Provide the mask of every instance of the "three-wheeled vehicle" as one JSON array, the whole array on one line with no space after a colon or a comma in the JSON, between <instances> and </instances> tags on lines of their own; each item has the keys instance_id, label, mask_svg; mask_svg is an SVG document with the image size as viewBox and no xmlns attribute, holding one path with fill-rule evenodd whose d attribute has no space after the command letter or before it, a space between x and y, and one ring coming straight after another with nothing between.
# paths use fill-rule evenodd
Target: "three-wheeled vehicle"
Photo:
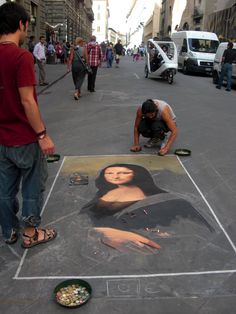
<instances>
[{"instance_id":1,"label":"three-wheeled vehicle","mask_svg":"<svg viewBox=\"0 0 236 314\"><path fill-rule=\"evenodd\" d=\"M154 77L159 77L163 78L167 80L169 84L173 84L174 75L176 74L178 66L177 59L177 51L175 43L171 41L155 41L151 39L147 41L147 49L145 69L145 78L151 77L156 78Z\"/></svg>"}]
</instances>

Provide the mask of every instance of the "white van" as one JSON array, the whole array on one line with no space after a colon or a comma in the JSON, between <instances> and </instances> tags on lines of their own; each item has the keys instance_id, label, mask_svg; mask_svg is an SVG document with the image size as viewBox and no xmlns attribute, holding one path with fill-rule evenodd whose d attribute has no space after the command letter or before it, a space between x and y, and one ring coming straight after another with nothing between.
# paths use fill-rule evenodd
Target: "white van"
<instances>
[{"instance_id":1,"label":"white van","mask_svg":"<svg viewBox=\"0 0 236 314\"><path fill-rule=\"evenodd\" d=\"M190 72L199 72L211 74L213 69L213 64L215 56L216 51L219 45L219 41L217 36L215 33L199 31L180 31L172 34L172 39L175 43L177 47L178 57L178 69L183 70L184 74L188 74Z\"/></svg>"},{"instance_id":2,"label":"white van","mask_svg":"<svg viewBox=\"0 0 236 314\"><path fill-rule=\"evenodd\" d=\"M228 42L221 42L219 46L216 52L216 53L213 66L213 83L216 84L218 83L219 78L221 71L221 67L222 57L224 52L227 48ZM232 84L236 85L236 63L232 63ZM236 50L236 43L233 43L233 49Z\"/></svg>"}]
</instances>

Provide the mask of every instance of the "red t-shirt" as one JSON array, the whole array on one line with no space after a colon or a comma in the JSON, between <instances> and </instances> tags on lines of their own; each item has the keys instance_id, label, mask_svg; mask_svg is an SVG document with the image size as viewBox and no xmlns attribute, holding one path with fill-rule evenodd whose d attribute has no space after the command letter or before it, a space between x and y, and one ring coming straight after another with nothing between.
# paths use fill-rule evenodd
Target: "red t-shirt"
<instances>
[{"instance_id":1,"label":"red t-shirt","mask_svg":"<svg viewBox=\"0 0 236 314\"><path fill-rule=\"evenodd\" d=\"M30 52L22 48L17 47L14 43L6 43L4 44L0 44L0 144L7 146L15 146L33 143L37 141L37 137L35 132L30 125L25 113L23 105L22 105L18 88L36 85L36 82L33 57ZM36 93L34 89L34 96L37 103Z\"/></svg>"}]
</instances>

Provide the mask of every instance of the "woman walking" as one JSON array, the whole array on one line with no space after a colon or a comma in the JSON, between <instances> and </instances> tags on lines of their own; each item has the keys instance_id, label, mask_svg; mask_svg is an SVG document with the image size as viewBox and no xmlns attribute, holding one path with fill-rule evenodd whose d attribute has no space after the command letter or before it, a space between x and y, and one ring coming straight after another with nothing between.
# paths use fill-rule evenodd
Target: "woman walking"
<instances>
[{"instance_id":1,"label":"woman walking","mask_svg":"<svg viewBox=\"0 0 236 314\"><path fill-rule=\"evenodd\" d=\"M106 52L105 52L107 64L107 68L111 68L112 66L113 61L114 57L114 54L113 47L112 43L109 43L108 47L106 48Z\"/></svg>"},{"instance_id":2,"label":"woman walking","mask_svg":"<svg viewBox=\"0 0 236 314\"><path fill-rule=\"evenodd\" d=\"M84 41L82 38L78 37L75 41L75 47L71 49L69 61L69 68L70 68L72 72L72 76L75 88L74 99L78 100L81 95L81 89L86 73L85 63L86 64L88 60L87 52L85 48L84 50Z\"/></svg>"}]
</instances>

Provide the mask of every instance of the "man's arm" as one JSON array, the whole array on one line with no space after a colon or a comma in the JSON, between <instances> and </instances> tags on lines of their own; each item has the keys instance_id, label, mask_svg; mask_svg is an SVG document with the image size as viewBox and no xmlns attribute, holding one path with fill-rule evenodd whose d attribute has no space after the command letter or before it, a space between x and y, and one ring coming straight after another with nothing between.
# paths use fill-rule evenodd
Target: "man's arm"
<instances>
[{"instance_id":1,"label":"man's arm","mask_svg":"<svg viewBox=\"0 0 236 314\"><path fill-rule=\"evenodd\" d=\"M227 53L227 49L226 49L223 54L221 62L223 64L225 60L225 57Z\"/></svg>"},{"instance_id":2,"label":"man's arm","mask_svg":"<svg viewBox=\"0 0 236 314\"><path fill-rule=\"evenodd\" d=\"M40 47L36 44L34 48L33 53L34 57L39 61L41 61L38 55L39 48Z\"/></svg>"},{"instance_id":3,"label":"man's arm","mask_svg":"<svg viewBox=\"0 0 236 314\"><path fill-rule=\"evenodd\" d=\"M19 92L21 100L21 102L24 108L25 113L30 124L33 129L37 134L45 130L45 127L40 114L38 106L34 98L34 87L32 86L26 86L28 87L23 87L19 88ZM44 138L38 140L41 149L45 155L53 154L55 150L54 144L49 136L46 134Z\"/></svg>"},{"instance_id":4,"label":"man's arm","mask_svg":"<svg viewBox=\"0 0 236 314\"><path fill-rule=\"evenodd\" d=\"M141 147L139 143L139 136L140 138L139 127L142 119L142 115L141 108L142 107L138 108L136 115L134 127L134 143L130 150L134 152L136 152L141 151Z\"/></svg>"},{"instance_id":5,"label":"man's arm","mask_svg":"<svg viewBox=\"0 0 236 314\"><path fill-rule=\"evenodd\" d=\"M164 155L167 154L172 145L177 137L178 131L175 121L174 122L171 116L170 110L168 106L166 106L163 111L161 116L162 120L166 123L171 133L171 134L167 142L164 147L161 148L159 152L160 155Z\"/></svg>"}]
</instances>

